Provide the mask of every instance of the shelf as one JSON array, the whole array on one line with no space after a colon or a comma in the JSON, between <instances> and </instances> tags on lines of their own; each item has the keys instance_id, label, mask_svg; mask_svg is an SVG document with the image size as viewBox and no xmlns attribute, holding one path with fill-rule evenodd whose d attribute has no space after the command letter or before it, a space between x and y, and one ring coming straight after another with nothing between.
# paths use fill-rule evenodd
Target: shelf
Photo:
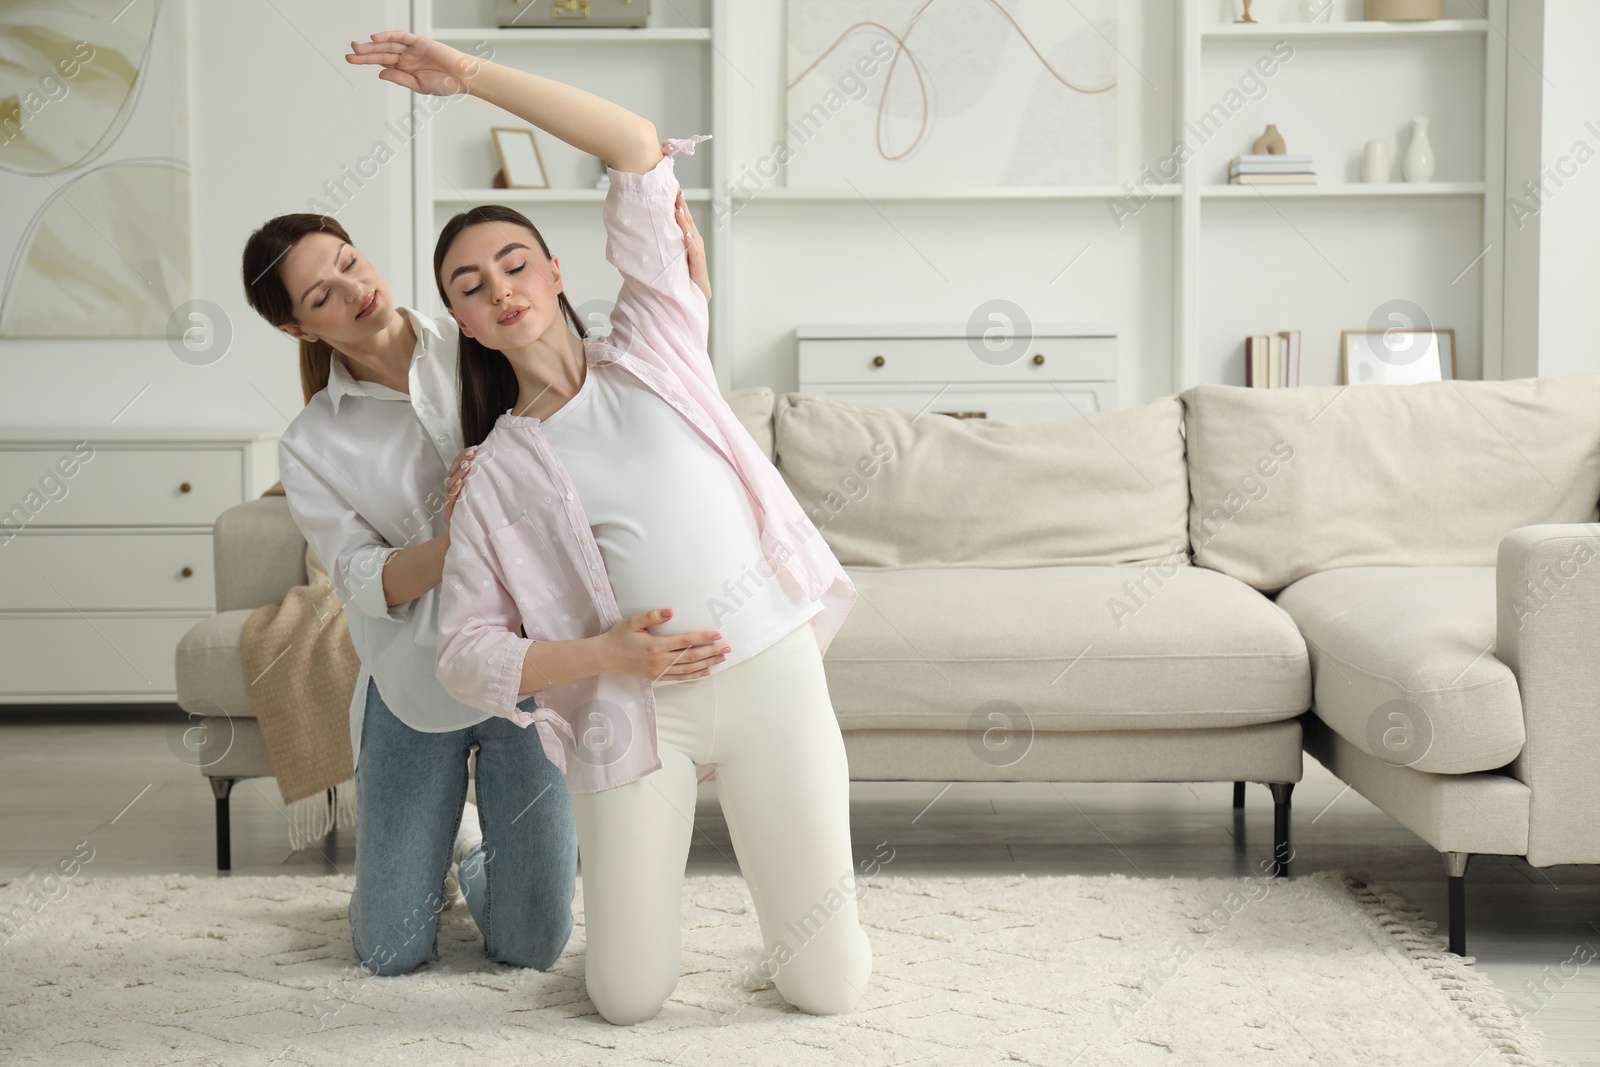
<instances>
[{"instance_id":1,"label":"shelf","mask_svg":"<svg viewBox=\"0 0 1600 1067\"><path fill-rule=\"evenodd\" d=\"M1164 198L1177 198L1182 188L1175 184L1146 186L1132 192L1121 186L1102 185L1088 186L1031 186L970 188L952 187L905 188L864 187L859 189L776 187L757 191L746 203L768 200L807 202L830 200L917 200L928 201L972 199L981 200L1098 200L1134 196Z\"/></svg>"},{"instance_id":2,"label":"shelf","mask_svg":"<svg viewBox=\"0 0 1600 1067\"><path fill-rule=\"evenodd\" d=\"M603 203L609 190L572 188L550 189L500 189L491 187L456 189L448 193L436 193L432 199L436 204L487 203L577 203L586 202ZM708 202L711 198L711 190L702 188L683 188L685 199L691 202Z\"/></svg>"},{"instance_id":3,"label":"shelf","mask_svg":"<svg viewBox=\"0 0 1600 1067\"><path fill-rule=\"evenodd\" d=\"M1203 198L1249 198L1257 196L1281 198L1413 197L1418 196L1482 196L1486 188L1483 182L1443 182L1409 183L1404 182L1362 183L1351 182L1316 185L1253 186L1247 185L1215 184L1202 187L1200 194Z\"/></svg>"},{"instance_id":4,"label":"shelf","mask_svg":"<svg viewBox=\"0 0 1600 1067\"><path fill-rule=\"evenodd\" d=\"M699 28L541 28L515 29L498 28L450 27L433 29L428 36L446 43L476 42L541 44L556 43L673 43L677 42L710 43L711 30Z\"/></svg>"},{"instance_id":5,"label":"shelf","mask_svg":"<svg viewBox=\"0 0 1600 1067\"><path fill-rule=\"evenodd\" d=\"M1489 22L1484 19L1413 21L1411 22L1355 21L1327 23L1288 23L1224 24L1201 30L1201 39L1354 38L1390 37L1415 39L1426 37L1482 35L1487 33Z\"/></svg>"}]
</instances>

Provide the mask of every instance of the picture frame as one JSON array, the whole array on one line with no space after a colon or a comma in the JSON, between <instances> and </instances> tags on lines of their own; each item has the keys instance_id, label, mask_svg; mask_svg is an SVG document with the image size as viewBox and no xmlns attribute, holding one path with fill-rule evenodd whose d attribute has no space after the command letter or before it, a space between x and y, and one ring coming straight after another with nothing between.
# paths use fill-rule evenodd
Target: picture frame
<instances>
[{"instance_id":1,"label":"picture frame","mask_svg":"<svg viewBox=\"0 0 1600 1067\"><path fill-rule=\"evenodd\" d=\"M500 169L493 178L493 188L528 189L549 189L550 185L533 131L529 128L491 127L491 133L500 163Z\"/></svg>"},{"instance_id":2,"label":"picture frame","mask_svg":"<svg viewBox=\"0 0 1600 1067\"><path fill-rule=\"evenodd\" d=\"M1342 330L1340 339L1341 384L1403 384L1455 379L1457 375L1455 333L1454 328L1393 328L1380 330ZM1418 335L1413 339L1397 338L1397 335ZM1448 351L1448 376L1443 372Z\"/></svg>"}]
</instances>

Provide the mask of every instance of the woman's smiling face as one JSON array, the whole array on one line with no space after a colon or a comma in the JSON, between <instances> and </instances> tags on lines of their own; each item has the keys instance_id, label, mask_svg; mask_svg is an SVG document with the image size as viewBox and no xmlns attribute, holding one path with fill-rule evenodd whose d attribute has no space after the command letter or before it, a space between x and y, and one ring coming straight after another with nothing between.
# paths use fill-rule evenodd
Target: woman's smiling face
<instances>
[{"instance_id":1,"label":"woman's smiling face","mask_svg":"<svg viewBox=\"0 0 1600 1067\"><path fill-rule=\"evenodd\" d=\"M388 286L374 265L353 246L332 233L310 233L298 240L279 263L278 270L293 304L295 322L302 333L326 340L336 346L376 335L386 326L395 312ZM286 325L280 329L295 335Z\"/></svg>"},{"instance_id":2,"label":"woman's smiling face","mask_svg":"<svg viewBox=\"0 0 1600 1067\"><path fill-rule=\"evenodd\" d=\"M466 336L474 338L489 348L502 351L526 346L562 320L558 297L561 290L559 260L545 257L535 235L525 227L510 222L490 221L467 226L455 237L440 266L440 279L449 298L449 310Z\"/></svg>"}]
</instances>

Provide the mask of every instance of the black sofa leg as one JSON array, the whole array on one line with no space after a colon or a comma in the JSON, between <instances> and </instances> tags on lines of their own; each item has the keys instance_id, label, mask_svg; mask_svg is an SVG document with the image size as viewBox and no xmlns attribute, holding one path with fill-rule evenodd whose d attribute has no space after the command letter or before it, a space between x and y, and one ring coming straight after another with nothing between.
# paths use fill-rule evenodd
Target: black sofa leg
<instances>
[{"instance_id":1,"label":"black sofa leg","mask_svg":"<svg viewBox=\"0 0 1600 1067\"><path fill-rule=\"evenodd\" d=\"M1472 854L1461 852L1444 852L1448 881L1448 946L1451 953L1460 956L1466 956L1465 940L1466 928L1465 903L1465 877L1467 866Z\"/></svg>"},{"instance_id":2,"label":"black sofa leg","mask_svg":"<svg viewBox=\"0 0 1600 1067\"><path fill-rule=\"evenodd\" d=\"M1274 838L1272 872L1273 877L1288 877L1292 852L1290 845L1290 799L1295 783L1268 783L1274 802Z\"/></svg>"},{"instance_id":3,"label":"black sofa leg","mask_svg":"<svg viewBox=\"0 0 1600 1067\"><path fill-rule=\"evenodd\" d=\"M210 777L209 780L215 799L217 867L219 871L231 869L231 856L229 802L230 793L238 778Z\"/></svg>"},{"instance_id":4,"label":"black sofa leg","mask_svg":"<svg viewBox=\"0 0 1600 1067\"><path fill-rule=\"evenodd\" d=\"M1243 809L1245 805L1245 782L1239 781L1233 782L1233 809Z\"/></svg>"}]
</instances>

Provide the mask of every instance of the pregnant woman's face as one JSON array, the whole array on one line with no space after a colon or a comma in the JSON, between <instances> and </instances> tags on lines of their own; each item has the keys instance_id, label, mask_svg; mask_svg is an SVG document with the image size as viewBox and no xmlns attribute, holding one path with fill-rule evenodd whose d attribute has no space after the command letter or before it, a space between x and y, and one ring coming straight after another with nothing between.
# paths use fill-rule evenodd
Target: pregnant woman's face
<instances>
[{"instance_id":1,"label":"pregnant woman's face","mask_svg":"<svg viewBox=\"0 0 1600 1067\"><path fill-rule=\"evenodd\" d=\"M524 347L562 323L558 294L562 291L559 261L545 256L536 237L524 227L500 220L466 226L453 240L440 265L440 278L448 298L449 308L465 335L475 338L491 349L502 351Z\"/></svg>"},{"instance_id":2,"label":"pregnant woman's face","mask_svg":"<svg viewBox=\"0 0 1600 1067\"><path fill-rule=\"evenodd\" d=\"M277 266L292 303L300 334L286 328L292 335L326 340L336 347L368 338L386 327L395 311L387 284L373 264L353 246L331 233L310 233L298 240Z\"/></svg>"}]
</instances>

